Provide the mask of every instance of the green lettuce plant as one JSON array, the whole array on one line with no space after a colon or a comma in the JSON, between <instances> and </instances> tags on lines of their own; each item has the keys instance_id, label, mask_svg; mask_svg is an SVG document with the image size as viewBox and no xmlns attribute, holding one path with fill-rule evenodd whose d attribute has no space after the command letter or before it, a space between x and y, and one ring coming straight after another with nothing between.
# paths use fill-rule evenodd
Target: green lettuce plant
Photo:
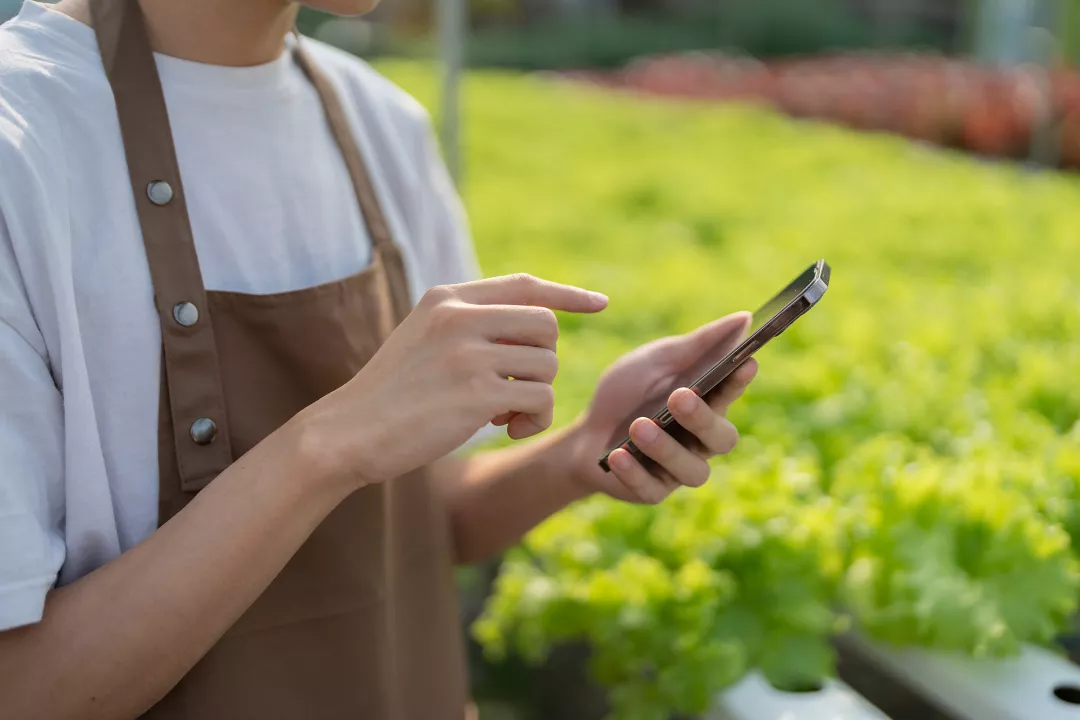
<instances>
[{"instance_id":1,"label":"green lettuce plant","mask_svg":"<svg viewBox=\"0 0 1080 720\"><path fill-rule=\"evenodd\" d=\"M475 634L493 657L512 652L538 661L555 645L577 641L591 646L593 675L608 690L614 717L640 720L701 713L718 691L757 668L779 687L804 687L833 671L828 636L849 621L874 638L983 656L1008 655L1024 642L1047 642L1075 607L1080 531L1080 182L1074 177L976 161L891 138L789 120L755 108L641 100L516 73L469 73L464 86L466 172L463 187L482 268L490 275L522 271L607 292L612 304L597 317L562 316L556 421L563 425L583 409L602 370L621 353L661 335L686 331L727 312L754 307L819 256L834 266L832 287L821 305L759 354L761 374L731 412L744 440L703 489L681 491L661 506L645 509L592 498L547 521L510 554ZM394 63L381 67L425 103L437 97L436 75L418 63Z\"/></svg>"}]
</instances>

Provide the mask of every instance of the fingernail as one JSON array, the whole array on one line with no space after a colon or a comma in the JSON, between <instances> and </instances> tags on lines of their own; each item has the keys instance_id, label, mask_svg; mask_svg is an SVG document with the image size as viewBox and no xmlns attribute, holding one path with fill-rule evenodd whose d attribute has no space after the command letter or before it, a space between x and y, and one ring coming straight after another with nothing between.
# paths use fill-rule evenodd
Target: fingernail
<instances>
[{"instance_id":1,"label":"fingernail","mask_svg":"<svg viewBox=\"0 0 1080 720\"><path fill-rule=\"evenodd\" d=\"M606 305L609 300L607 296L601 293L593 291L590 291L589 294L590 298L598 305Z\"/></svg>"},{"instance_id":2,"label":"fingernail","mask_svg":"<svg viewBox=\"0 0 1080 720\"><path fill-rule=\"evenodd\" d=\"M690 413L695 409L696 403L696 396L690 391L683 392L680 392L678 396L675 400L675 406L677 410L683 413Z\"/></svg>"},{"instance_id":3,"label":"fingernail","mask_svg":"<svg viewBox=\"0 0 1080 720\"><path fill-rule=\"evenodd\" d=\"M651 421L646 421L639 424L636 433L641 440L647 443L655 441L657 439L659 431L656 425Z\"/></svg>"}]
</instances>

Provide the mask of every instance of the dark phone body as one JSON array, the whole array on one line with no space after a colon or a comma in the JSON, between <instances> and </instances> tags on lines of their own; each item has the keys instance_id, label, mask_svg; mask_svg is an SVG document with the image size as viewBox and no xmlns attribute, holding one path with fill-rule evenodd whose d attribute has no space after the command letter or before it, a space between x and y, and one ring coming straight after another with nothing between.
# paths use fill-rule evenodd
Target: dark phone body
<instances>
[{"instance_id":1,"label":"dark phone body","mask_svg":"<svg viewBox=\"0 0 1080 720\"><path fill-rule=\"evenodd\" d=\"M820 301L828 288L832 269L824 260L820 260L805 271L790 284L755 313L752 328L745 340L719 360L715 360L718 350L712 350L703 354L701 360L660 392L655 393L619 427L627 429L618 431L611 439L610 449L598 462L605 471L610 471L608 460L610 453L623 446L648 469L655 464L633 444L628 435L628 426L638 417L649 416L649 411L659 405L660 409L651 413L651 419L684 446L695 442L693 435L675 421L666 405L666 398L679 387L688 387L701 397L706 398L730 375L759 349L783 332L800 317ZM728 346L733 338L725 337L717 344L717 348ZM615 442L621 434L623 440Z\"/></svg>"}]
</instances>

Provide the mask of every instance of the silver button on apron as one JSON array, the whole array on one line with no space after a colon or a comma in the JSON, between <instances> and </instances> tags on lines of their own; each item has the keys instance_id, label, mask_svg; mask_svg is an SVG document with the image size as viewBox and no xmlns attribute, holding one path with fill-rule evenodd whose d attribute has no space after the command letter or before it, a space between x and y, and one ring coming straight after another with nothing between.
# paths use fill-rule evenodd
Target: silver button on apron
<instances>
[{"instance_id":1,"label":"silver button on apron","mask_svg":"<svg viewBox=\"0 0 1080 720\"><path fill-rule=\"evenodd\" d=\"M158 180L150 183L147 187L147 194L150 201L156 205L161 206L167 205L173 198L174 194L170 184L165 181Z\"/></svg>"},{"instance_id":2,"label":"silver button on apron","mask_svg":"<svg viewBox=\"0 0 1080 720\"><path fill-rule=\"evenodd\" d=\"M181 302L173 306L173 316L175 321L180 325L184 327L192 327L198 322L199 316L198 308L192 303L188 302Z\"/></svg>"},{"instance_id":3,"label":"silver button on apron","mask_svg":"<svg viewBox=\"0 0 1080 720\"><path fill-rule=\"evenodd\" d=\"M199 445L208 445L215 439L217 431L217 427L213 420L204 417L196 420L192 423L190 430L190 434L193 441Z\"/></svg>"}]
</instances>

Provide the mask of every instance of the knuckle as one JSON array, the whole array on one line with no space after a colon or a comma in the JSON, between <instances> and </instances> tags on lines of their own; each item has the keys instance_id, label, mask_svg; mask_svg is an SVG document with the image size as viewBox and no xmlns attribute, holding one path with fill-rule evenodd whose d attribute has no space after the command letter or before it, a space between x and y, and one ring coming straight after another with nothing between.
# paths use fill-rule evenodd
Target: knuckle
<instances>
[{"instance_id":1,"label":"knuckle","mask_svg":"<svg viewBox=\"0 0 1080 720\"><path fill-rule=\"evenodd\" d=\"M547 367L547 381L551 382L555 380L559 371L559 360L557 355L553 352L549 352L546 357Z\"/></svg>"},{"instance_id":2,"label":"knuckle","mask_svg":"<svg viewBox=\"0 0 1080 720\"><path fill-rule=\"evenodd\" d=\"M539 282L538 278L530 274L522 272L507 275L507 282L521 286L529 287L537 285Z\"/></svg>"},{"instance_id":3,"label":"knuckle","mask_svg":"<svg viewBox=\"0 0 1080 720\"><path fill-rule=\"evenodd\" d=\"M538 307L535 311L539 319L543 334L543 338L553 345L556 343L559 337L559 325L556 313L551 309L544 307Z\"/></svg>"},{"instance_id":4,"label":"knuckle","mask_svg":"<svg viewBox=\"0 0 1080 720\"><path fill-rule=\"evenodd\" d=\"M701 433L706 436L716 434L719 418L710 411L706 409L695 413L692 418L687 418L686 424L680 420L679 422L687 425L687 430L691 431L695 434Z\"/></svg>"},{"instance_id":5,"label":"knuckle","mask_svg":"<svg viewBox=\"0 0 1080 720\"><path fill-rule=\"evenodd\" d=\"M665 498L665 491L661 484L654 478L641 466L633 466L625 469L617 475L623 484L642 504L655 505Z\"/></svg>"},{"instance_id":6,"label":"knuckle","mask_svg":"<svg viewBox=\"0 0 1080 720\"><path fill-rule=\"evenodd\" d=\"M452 296L453 292L449 286L442 285L429 288L423 295L419 301L418 305L431 308L444 302Z\"/></svg>"},{"instance_id":7,"label":"knuckle","mask_svg":"<svg viewBox=\"0 0 1080 720\"><path fill-rule=\"evenodd\" d=\"M618 475L619 479L626 488L642 503L649 503L651 495L648 488L643 481L637 474L630 470L625 470Z\"/></svg>"},{"instance_id":8,"label":"knuckle","mask_svg":"<svg viewBox=\"0 0 1080 720\"><path fill-rule=\"evenodd\" d=\"M427 314L428 322L431 329L437 332L448 329L449 326L453 321L454 310L446 301L440 301L429 306Z\"/></svg>"},{"instance_id":9,"label":"knuckle","mask_svg":"<svg viewBox=\"0 0 1080 720\"><path fill-rule=\"evenodd\" d=\"M528 306L520 309L522 324L529 340L537 346L552 350L556 347L559 335L559 324L555 312L548 308L540 306Z\"/></svg>"},{"instance_id":10,"label":"knuckle","mask_svg":"<svg viewBox=\"0 0 1080 720\"><path fill-rule=\"evenodd\" d=\"M453 302L448 299L442 301L430 310L429 315L432 328L437 332L454 334L461 331L468 322L471 314L467 305Z\"/></svg>"},{"instance_id":11,"label":"knuckle","mask_svg":"<svg viewBox=\"0 0 1080 720\"><path fill-rule=\"evenodd\" d=\"M706 463L702 463L702 467L700 472L698 485L699 487L705 485L709 480L711 476L711 467Z\"/></svg>"},{"instance_id":12,"label":"knuckle","mask_svg":"<svg viewBox=\"0 0 1080 720\"><path fill-rule=\"evenodd\" d=\"M740 435L738 430L732 423L725 423L723 437L724 439L721 445L720 453L727 454L734 450L739 441Z\"/></svg>"},{"instance_id":13,"label":"knuckle","mask_svg":"<svg viewBox=\"0 0 1080 720\"><path fill-rule=\"evenodd\" d=\"M541 306L535 306L530 309L537 319L539 324L542 324L557 332L558 328L558 322L556 314L552 309Z\"/></svg>"},{"instance_id":14,"label":"knuckle","mask_svg":"<svg viewBox=\"0 0 1080 720\"><path fill-rule=\"evenodd\" d=\"M697 488L706 484L710 476L710 468L707 463L703 462L696 464L694 468L688 472L683 484Z\"/></svg>"},{"instance_id":15,"label":"knuckle","mask_svg":"<svg viewBox=\"0 0 1080 720\"><path fill-rule=\"evenodd\" d=\"M722 416L718 416L710 410L705 409L697 420L688 428L701 438L706 438L722 436L727 432L724 427L725 422Z\"/></svg>"},{"instance_id":16,"label":"knuckle","mask_svg":"<svg viewBox=\"0 0 1080 720\"><path fill-rule=\"evenodd\" d=\"M712 431L708 436L709 442L704 444L709 453L723 455L732 451L738 443L739 435L738 431L733 424L723 418L718 418Z\"/></svg>"}]
</instances>

